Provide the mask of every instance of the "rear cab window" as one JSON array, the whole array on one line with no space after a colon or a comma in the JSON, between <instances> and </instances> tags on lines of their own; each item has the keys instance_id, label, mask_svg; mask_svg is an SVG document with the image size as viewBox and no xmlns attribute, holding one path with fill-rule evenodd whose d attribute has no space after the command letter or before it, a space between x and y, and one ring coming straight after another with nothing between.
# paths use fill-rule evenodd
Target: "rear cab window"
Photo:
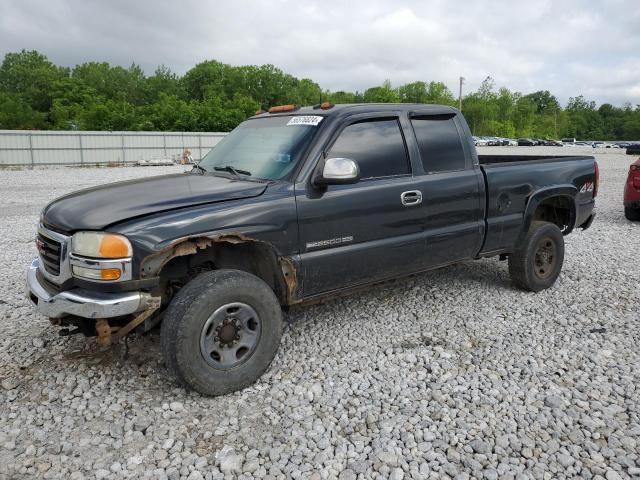
<instances>
[{"instance_id":1,"label":"rear cab window","mask_svg":"<svg viewBox=\"0 0 640 480\"><path fill-rule=\"evenodd\" d=\"M454 115L444 115L420 116L416 115L410 118L419 148L421 160L425 173L436 173L463 170L466 165L466 158L460 134L454 120Z\"/></svg>"},{"instance_id":2,"label":"rear cab window","mask_svg":"<svg viewBox=\"0 0 640 480\"><path fill-rule=\"evenodd\" d=\"M338 137L328 151L328 158L337 157L349 158L356 161L360 169L360 179L371 179L407 175L411 173L409 160L403 135L397 118L376 118L363 120L349 125L340 132Z\"/></svg>"}]
</instances>

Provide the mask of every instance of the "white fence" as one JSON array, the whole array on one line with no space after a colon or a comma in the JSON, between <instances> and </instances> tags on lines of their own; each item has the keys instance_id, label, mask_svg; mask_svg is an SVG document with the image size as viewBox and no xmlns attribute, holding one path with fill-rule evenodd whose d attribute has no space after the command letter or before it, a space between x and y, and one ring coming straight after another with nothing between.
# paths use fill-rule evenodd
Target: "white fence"
<instances>
[{"instance_id":1,"label":"white fence","mask_svg":"<svg viewBox=\"0 0 640 480\"><path fill-rule=\"evenodd\" d=\"M225 133L191 132L130 132L78 131L44 131L0 130L0 166L74 165L111 164L120 164L179 158L185 149L189 149L193 158L199 160L224 137Z\"/></svg>"}]
</instances>

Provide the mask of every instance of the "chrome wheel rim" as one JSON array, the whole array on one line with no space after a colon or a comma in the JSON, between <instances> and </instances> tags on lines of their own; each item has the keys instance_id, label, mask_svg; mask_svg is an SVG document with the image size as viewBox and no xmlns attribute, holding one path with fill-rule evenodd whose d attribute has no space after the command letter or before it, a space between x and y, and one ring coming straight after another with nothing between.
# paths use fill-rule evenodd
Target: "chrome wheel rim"
<instances>
[{"instance_id":1,"label":"chrome wheel rim","mask_svg":"<svg viewBox=\"0 0 640 480\"><path fill-rule=\"evenodd\" d=\"M238 302L232 302L224 305L215 310L205 323L200 336L200 348L203 357L208 364L217 369L227 370L235 367L247 361L254 353L259 342L261 330L261 321L256 311L249 305Z\"/></svg>"}]
</instances>

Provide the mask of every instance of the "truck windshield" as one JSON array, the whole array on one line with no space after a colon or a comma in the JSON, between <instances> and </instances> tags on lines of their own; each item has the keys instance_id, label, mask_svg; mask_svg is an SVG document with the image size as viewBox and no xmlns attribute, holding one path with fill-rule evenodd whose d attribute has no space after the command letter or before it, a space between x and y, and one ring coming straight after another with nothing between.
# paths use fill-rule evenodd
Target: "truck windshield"
<instances>
[{"instance_id":1,"label":"truck windshield","mask_svg":"<svg viewBox=\"0 0 640 480\"><path fill-rule=\"evenodd\" d=\"M236 176L247 176L261 179L274 180L286 178L294 169L300 160L316 131L323 117L319 116L276 116L245 121L226 136L203 159L198 165L208 172L226 172Z\"/></svg>"}]
</instances>

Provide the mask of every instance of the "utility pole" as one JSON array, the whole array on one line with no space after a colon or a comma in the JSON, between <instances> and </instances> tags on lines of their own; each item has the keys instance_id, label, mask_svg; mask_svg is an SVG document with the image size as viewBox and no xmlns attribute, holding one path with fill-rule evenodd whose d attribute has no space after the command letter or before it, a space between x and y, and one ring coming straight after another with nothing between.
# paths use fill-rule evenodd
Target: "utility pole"
<instances>
[{"instance_id":1,"label":"utility pole","mask_svg":"<svg viewBox=\"0 0 640 480\"><path fill-rule=\"evenodd\" d=\"M462 111L462 86L465 80L465 78L461 76L460 78L459 76L459 110Z\"/></svg>"}]
</instances>

